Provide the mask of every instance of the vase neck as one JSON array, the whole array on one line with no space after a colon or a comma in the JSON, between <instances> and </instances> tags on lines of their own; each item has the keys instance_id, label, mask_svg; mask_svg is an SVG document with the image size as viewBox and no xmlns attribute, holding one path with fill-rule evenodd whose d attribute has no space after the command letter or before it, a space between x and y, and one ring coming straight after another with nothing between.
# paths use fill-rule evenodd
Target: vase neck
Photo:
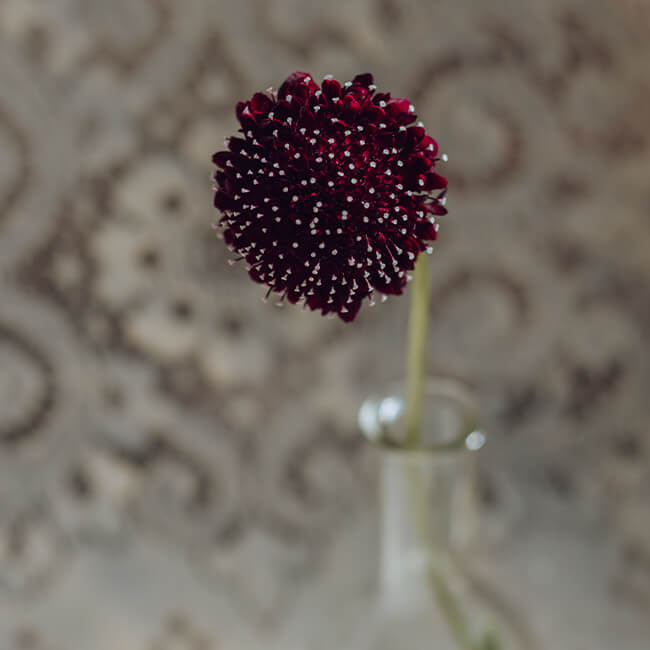
<instances>
[{"instance_id":1,"label":"vase neck","mask_svg":"<svg viewBox=\"0 0 650 650\"><path fill-rule=\"evenodd\" d=\"M433 563L444 562L450 551L460 550L468 541L473 529L473 453L463 450L442 453L382 451L381 470L381 535L382 539L380 565L381 598L384 604L395 610L412 610L416 601L430 602L430 570Z\"/></svg>"}]
</instances>

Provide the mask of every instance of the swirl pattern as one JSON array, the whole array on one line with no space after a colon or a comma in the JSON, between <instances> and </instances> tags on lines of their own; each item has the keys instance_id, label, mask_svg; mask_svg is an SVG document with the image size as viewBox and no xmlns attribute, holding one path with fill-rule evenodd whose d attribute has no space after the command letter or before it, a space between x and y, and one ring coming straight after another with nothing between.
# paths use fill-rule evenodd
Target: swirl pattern
<instances>
[{"instance_id":1,"label":"swirl pattern","mask_svg":"<svg viewBox=\"0 0 650 650\"><path fill-rule=\"evenodd\" d=\"M136 650L286 647L305 620L325 648L330 630L314 612L337 618L341 592L362 594L372 574L374 461L356 434L356 408L368 393L401 373L407 299L393 299L361 312L354 326L260 303L264 291L227 265L226 252L211 239L210 156L235 129L234 102L300 68L346 80L361 70L371 71L380 85L407 97L451 161L439 170L450 178L449 211L435 253L429 369L469 380L480 393L492 437L481 472L490 566L530 609L555 623L537 630L545 647L646 648L650 594L650 466L647 397L650 381L650 273L648 214L650 12L634 0L551 0L545 3L504 2L480 8L467 0L353 0L339 5L289 0L266 2L52 0L46 3L3 0L0 11L0 647L15 650L113 649Z\"/></svg>"}]
</instances>

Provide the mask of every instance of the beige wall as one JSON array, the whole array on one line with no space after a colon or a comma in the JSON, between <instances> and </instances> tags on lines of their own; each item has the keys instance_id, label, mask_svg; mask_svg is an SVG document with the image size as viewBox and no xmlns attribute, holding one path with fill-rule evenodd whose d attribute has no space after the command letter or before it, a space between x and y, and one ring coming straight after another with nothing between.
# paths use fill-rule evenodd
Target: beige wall
<instances>
[{"instance_id":1,"label":"beige wall","mask_svg":"<svg viewBox=\"0 0 650 650\"><path fill-rule=\"evenodd\" d=\"M479 392L492 440L483 460L487 557L508 591L523 603L547 649L645 650L650 642L650 419L648 410L650 305L650 11L644 2L559 0L518 2L350 0L343 3L288 0L213 2L209 0L2 0L0 9L0 648L141 650L267 647L294 625L314 626L312 636L325 638L323 615L344 594L361 594L372 573L374 461L356 432L356 408L374 387L401 375L406 297L364 311L354 325L260 302L263 293L213 238L209 156L236 127L233 104L301 69L343 79L371 70L379 87L407 97L448 155L449 201L435 253L429 363L431 371L470 380Z\"/></svg>"}]
</instances>

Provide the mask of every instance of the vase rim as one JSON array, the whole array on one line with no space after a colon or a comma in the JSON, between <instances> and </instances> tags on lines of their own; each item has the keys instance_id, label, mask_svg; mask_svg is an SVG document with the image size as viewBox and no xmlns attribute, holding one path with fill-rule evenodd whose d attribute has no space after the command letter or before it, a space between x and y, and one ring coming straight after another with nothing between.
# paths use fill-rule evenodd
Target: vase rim
<instances>
[{"instance_id":1,"label":"vase rim","mask_svg":"<svg viewBox=\"0 0 650 650\"><path fill-rule=\"evenodd\" d=\"M358 419L360 427L365 437L384 453L393 454L415 461L418 457L425 458L435 455L465 452L475 452L482 448L486 440L484 432L479 429L479 415L476 400L470 386L458 380L446 377L430 376L425 380L424 393L430 403L437 400L440 406L454 414L453 432L427 440L417 447L407 446L403 439L403 432L396 433L394 429L399 427L400 417L403 413L405 381L393 381L388 384L382 395L376 394L368 398L361 406Z\"/></svg>"}]
</instances>

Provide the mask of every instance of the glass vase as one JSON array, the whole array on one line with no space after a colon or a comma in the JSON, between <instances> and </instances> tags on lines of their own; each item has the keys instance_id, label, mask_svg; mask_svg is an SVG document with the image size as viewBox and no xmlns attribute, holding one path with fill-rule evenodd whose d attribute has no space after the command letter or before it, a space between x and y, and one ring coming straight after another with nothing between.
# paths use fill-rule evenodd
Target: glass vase
<instances>
[{"instance_id":1,"label":"glass vase","mask_svg":"<svg viewBox=\"0 0 650 650\"><path fill-rule=\"evenodd\" d=\"M478 428L477 410L470 394L459 384L450 380L430 379L426 386L420 445L415 449L405 449L403 436L404 395L398 385L385 396L367 400L360 410L359 421L364 434L379 448L381 457L381 545L378 593L351 638L340 646L345 650L534 650L536 645L523 618L503 597L496 586L489 584L472 571L472 561L477 541L476 459L487 438Z\"/></svg>"}]
</instances>

